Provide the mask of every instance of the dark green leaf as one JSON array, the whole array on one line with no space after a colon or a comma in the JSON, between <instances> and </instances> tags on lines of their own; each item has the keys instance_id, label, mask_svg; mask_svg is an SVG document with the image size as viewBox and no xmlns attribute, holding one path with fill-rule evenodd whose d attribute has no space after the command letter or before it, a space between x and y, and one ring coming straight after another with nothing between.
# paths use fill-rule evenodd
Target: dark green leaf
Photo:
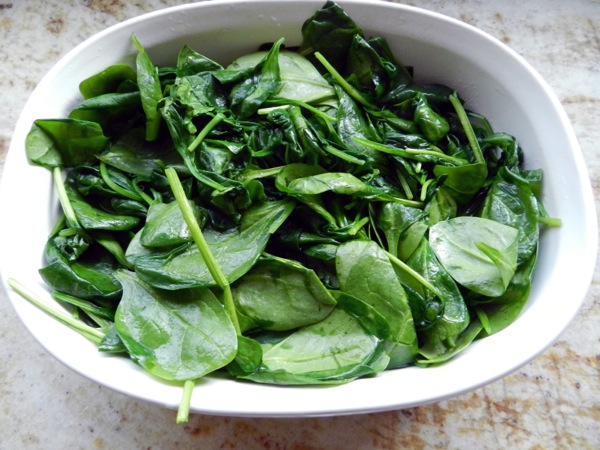
<instances>
[{"instance_id":1,"label":"dark green leaf","mask_svg":"<svg viewBox=\"0 0 600 450\"><path fill-rule=\"evenodd\" d=\"M235 357L237 349L237 337L232 323L222 305L210 290L206 289L185 290L172 292L159 290L146 285L131 272L119 271L116 275L123 286L123 297L117 309L115 324L116 329L132 359L154 375L167 380L188 380L198 378L228 364Z\"/></svg>"}]
</instances>

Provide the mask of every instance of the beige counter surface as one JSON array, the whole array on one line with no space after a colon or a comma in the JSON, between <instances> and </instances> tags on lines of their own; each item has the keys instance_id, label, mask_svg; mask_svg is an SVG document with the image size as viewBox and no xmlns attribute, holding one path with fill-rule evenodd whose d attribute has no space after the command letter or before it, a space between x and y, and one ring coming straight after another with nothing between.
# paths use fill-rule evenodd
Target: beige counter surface
<instances>
[{"instance_id":1,"label":"beige counter surface","mask_svg":"<svg viewBox=\"0 0 600 450\"><path fill-rule=\"evenodd\" d=\"M365 415L324 418L288 419L257 419L192 415L187 425L174 425L174 411L135 400L85 379L59 363L33 339L17 317L4 291L0 291L0 450L27 449L332 449L551 449L600 449L600 276L598 268L582 310L559 340L537 359L504 378L475 391L440 403L404 410ZM492 2L480 0L416 0L405 3L450 15L476 26L502 40L527 59L552 86L571 119L585 157L596 198L600 198L600 0L545 0ZM0 120L0 175L16 121L25 102L39 80L62 55L89 36L113 24L139 14L185 2L181 0L128 1L124 0L0 0L0 90L2 98ZM0 220L11 220L1 212Z\"/></svg>"}]
</instances>

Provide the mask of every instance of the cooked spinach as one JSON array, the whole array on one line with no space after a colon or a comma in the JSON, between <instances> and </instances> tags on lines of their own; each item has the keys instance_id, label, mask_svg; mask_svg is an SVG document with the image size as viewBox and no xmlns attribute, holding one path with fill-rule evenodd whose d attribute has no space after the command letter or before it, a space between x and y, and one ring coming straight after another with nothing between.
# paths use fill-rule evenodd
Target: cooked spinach
<instances>
[{"instance_id":1,"label":"cooked spinach","mask_svg":"<svg viewBox=\"0 0 600 450\"><path fill-rule=\"evenodd\" d=\"M541 202L542 171L523 169L523 152L514 137L494 132L486 118L469 110L450 86L420 84L410 69L397 62L384 39L367 36L338 4L329 1L302 25L303 41L298 48L286 48L283 38L224 67L185 45L174 67L156 67L136 36L131 40L138 53L135 69L116 64L80 83L83 100L67 118L36 120L26 140L28 160L51 170L63 212L48 240L41 275L58 300L68 303L82 320L51 313L98 344L101 351L127 355L158 378L184 381L184 394L178 421L185 421L194 380L216 371L262 383L297 384L341 383L408 365L427 366L444 362L467 347L472 341L503 329L516 318L527 299L536 262L541 225L553 224ZM39 304L14 281L16 290Z\"/></svg>"}]
</instances>

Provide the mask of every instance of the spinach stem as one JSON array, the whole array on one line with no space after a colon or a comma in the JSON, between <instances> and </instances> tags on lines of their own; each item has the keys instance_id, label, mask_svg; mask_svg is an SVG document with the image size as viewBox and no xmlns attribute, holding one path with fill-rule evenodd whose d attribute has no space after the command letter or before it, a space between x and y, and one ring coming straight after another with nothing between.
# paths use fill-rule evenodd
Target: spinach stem
<instances>
[{"instance_id":1,"label":"spinach stem","mask_svg":"<svg viewBox=\"0 0 600 450\"><path fill-rule=\"evenodd\" d=\"M324 150L333 155L347 162L361 166L363 166L366 162L365 160L356 157L349 154L330 145L324 146Z\"/></svg>"},{"instance_id":2,"label":"spinach stem","mask_svg":"<svg viewBox=\"0 0 600 450\"><path fill-rule=\"evenodd\" d=\"M459 158L453 157L439 151L434 150L430 150L416 149L407 148L402 150L410 157L410 155L419 156L419 155L436 157L442 160L447 160L445 161L451 162L457 165L465 165L465 160Z\"/></svg>"},{"instance_id":3,"label":"spinach stem","mask_svg":"<svg viewBox=\"0 0 600 450\"><path fill-rule=\"evenodd\" d=\"M319 61L332 76L339 85L353 98L365 107L374 108L362 95L360 92L359 92L343 78L343 77L327 60L319 51L314 53L315 58Z\"/></svg>"},{"instance_id":4,"label":"spinach stem","mask_svg":"<svg viewBox=\"0 0 600 450\"><path fill-rule=\"evenodd\" d=\"M539 218L538 216L538 222L543 225L545 225L551 227L560 227L562 222L560 218L556 218L540 216Z\"/></svg>"},{"instance_id":5,"label":"spinach stem","mask_svg":"<svg viewBox=\"0 0 600 450\"><path fill-rule=\"evenodd\" d=\"M193 391L195 384L194 380L187 380L184 382L182 398L179 404L176 420L177 424L187 423L189 416L190 404Z\"/></svg>"},{"instance_id":6,"label":"spinach stem","mask_svg":"<svg viewBox=\"0 0 600 450\"><path fill-rule=\"evenodd\" d=\"M443 300L442 295L435 286L434 286L420 274L413 269L408 265L395 256L389 252L384 250L391 262L410 275L422 285L431 292L439 298Z\"/></svg>"},{"instance_id":7,"label":"spinach stem","mask_svg":"<svg viewBox=\"0 0 600 450\"><path fill-rule=\"evenodd\" d=\"M454 93L448 97L455 110L466 135L473 153L474 158L477 163L485 164L485 160L474 131L466 112L461 102L456 93Z\"/></svg>"},{"instance_id":8,"label":"spinach stem","mask_svg":"<svg viewBox=\"0 0 600 450\"><path fill-rule=\"evenodd\" d=\"M423 184L421 189L420 200L424 202L426 200L427 196L427 191L430 184L435 180L432 178L428 179Z\"/></svg>"},{"instance_id":9,"label":"spinach stem","mask_svg":"<svg viewBox=\"0 0 600 450\"><path fill-rule=\"evenodd\" d=\"M149 206L157 202L153 199L144 192L143 188L139 186L139 181L140 180L136 179L134 180L133 181L133 185L134 189L140 197L142 199L146 202Z\"/></svg>"},{"instance_id":10,"label":"spinach stem","mask_svg":"<svg viewBox=\"0 0 600 450\"><path fill-rule=\"evenodd\" d=\"M88 339L97 345L99 345L105 336L105 333L98 329L85 324L80 321L75 319L65 312L62 312L51 306L31 291L26 288L12 277L7 280L8 285L26 300L38 308L52 317Z\"/></svg>"},{"instance_id":11,"label":"spinach stem","mask_svg":"<svg viewBox=\"0 0 600 450\"><path fill-rule=\"evenodd\" d=\"M133 199L131 200L141 201L142 199L141 197L126 190L117 185L111 178L108 172L107 166L104 161L100 161L99 167L101 176L104 181L107 185L110 188L116 193L126 198Z\"/></svg>"},{"instance_id":12,"label":"spinach stem","mask_svg":"<svg viewBox=\"0 0 600 450\"><path fill-rule=\"evenodd\" d=\"M370 220L368 216L365 216L360 220L355 223L348 231L348 234L352 236L356 235L360 229L364 227L369 221Z\"/></svg>"},{"instance_id":13,"label":"spinach stem","mask_svg":"<svg viewBox=\"0 0 600 450\"><path fill-rule=\"evenodd\" d=\"M96 305L92 303L70 295L58 292L53 292L51 296L57 300L70 304L79 308L88 314L91 313L96 315L102 318L114 321L114 312L106 308L101 307Z\"/></svg>"},{"instance_id":14,"label":"spinach stem","mask_svg":"<svg viewBox=\"0 0 600 450\"><path fill-rule=\"evenodd\" d=\"M489 335L493 334L493 330L492 330L489 318L485 312L481 309L477 308L475 311L478 318L482 326L484 331Z\"/></svg>"},{"instance_id":15,"label":"spinach stem","mask_svg":"<svg viewBox=\"0 0 600 450\"><path fill-rule=\"evenodd\" d=\"M60 204L64 213L65 219L69 227L78 230L82 230L82 227L80 225L75 212L69 199L66 191L64 182L62 176L62 171L60 167L55 167L52 171L54 185L56 187Z\"/></svg>"},{"instance_id":16,"label":"spinach stem","mask_svg":"<svg viewBox=\"0 0 600 450\"><path fill-rule=\"evenodd\" d=\"M362 138L352 138L357 143L363 145L375 150L394 155L401 156L406 158L415 159L419 156L432 156L452 163L456 165L465 165L465 160L447 155L438 149L432 150L407 148L401 149L388 145L375 142Z\"/></svg>"},{"instance_id":17,"label":"spinach stem","mask_svg":"<svg viewBox=\"0 0 600 450\"><path fill-rule=\"evenodd\" d=\"M217 113L199 133L194 140L188 147L188 151L193 152L202 142L211 131L220 123L226 118L221 113Z\"/></svg>"},{"instance_id":18,"label":"spinach stem","mask_svg":"<svg viewBox=\"0 0 600 450\"><path fill-rule=\"evenodd\" d=\"M105 319L93 313L94 312L87 311L86 313L88 317L92 320L102 329L107 329L114 324L114 321Z\"/></svg>"},{"instance_id":19,"label":"spinach stem","mask_svg":"<svg viewBox=\"0 0 600 450\"><path fill-rule=\"evenodd\" d=\"M305 102L299 100L285 99L273 99L269 100L268 104L273 104L274 106L261 108L256 112L261 115L265 115L275 110L282 109L288 109L293 106L297 106L306 110L321 118L328 123L337 123L337 119L329 115L325 112Z\"/></svg>"},{"instance_id":20,"label":"spinach stem","mask_svg":"<svg viewBox=\"0 0 600 450\"><path fill-rule=\"evenodd\" d=\"M102 246L115 257L118 262L126 268L133 271L133 265L127 260L125 252L123 248L117 240L109 233L105 231L97 230L94 233L93 238L96 242Z\"/></svg>"},{"instance_id":21,"label":"spinach stem","mask_svg":"<svg viewBox=\"0 0 600 450\"><path fill-rule=\"evenodd\" d=\"M396 172L397 178L408 200L412 200L414 197L414 195L405 176L398 170Z\"/></svg>"},{"instance_id":22,"label":"spinach stem","mask_svg":"<svg viewBox=\"0 0 600 450\"><path fill-rule=\"evenodd\" d=\"M205 239L184 191L176 171L172 168L166 168L165 173L173 193L187 225L201 255L211 275L219 288L223 291L225 308L229 315L237 334L241 336L241 331L230 287L229 282L219 266L210 249Z\"/></svg>"}]
</instances>

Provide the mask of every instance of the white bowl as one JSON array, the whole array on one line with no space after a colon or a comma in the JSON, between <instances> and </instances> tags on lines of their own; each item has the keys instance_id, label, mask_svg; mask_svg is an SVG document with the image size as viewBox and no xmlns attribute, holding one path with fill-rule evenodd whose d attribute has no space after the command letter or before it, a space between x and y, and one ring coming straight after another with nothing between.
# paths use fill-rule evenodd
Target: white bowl
<instances>
[{"instance_id":1,"label":"white bowl","mask_svg":"<svg viewBox=\"0 0 600 450\"><path fill-rule=\"evenodd\" d=\"M520 317L504 331L476 343L445 365L429 368L410 367L334 387L277 387L207 377L197 383L191 405L192 412L241 416L310 416L344 414L406 408L446 399L482 386L504 376L532 360L554 342L577 313L591 281L597 246L597 225L592 193L585 165L573 131L560 103L544 81L523 59L499 41L473 27L438 14L403 5L368 1L339 2L368 35L385 36L397 57L405 64L414 66L417 80L444 83L458 89L470 108L487 116L495 129L515 135L525 150L527 167L545 170L544 201L551 215L562 219L562 227L544 230L536 275L529 300ZM23 141L34 119L64 117L79 98L78 82L116 62L134 63L135 52L129 38L134 32L157 64L173 64L180 48L185 44L224 64L240 55L255 50L259 44L285 37L287 46L301 43L300 25L324 4L324 0L268 1L221 1L217 0L165 9L118 24L90 38L67 54L43 79L27 103L18 122L6 162L0 195L0 268L4 281L11 277L49 298L37 272L42 263L42 250L57 213L57 203L48 171L27 163ZM94 345L30 305L5 285L15 309L28 329L51 354L74 370L99 383L134 397L176 409L181 397L181 387L156 380L127 359L99 354Z\"/></svg>"}]
</instances>

